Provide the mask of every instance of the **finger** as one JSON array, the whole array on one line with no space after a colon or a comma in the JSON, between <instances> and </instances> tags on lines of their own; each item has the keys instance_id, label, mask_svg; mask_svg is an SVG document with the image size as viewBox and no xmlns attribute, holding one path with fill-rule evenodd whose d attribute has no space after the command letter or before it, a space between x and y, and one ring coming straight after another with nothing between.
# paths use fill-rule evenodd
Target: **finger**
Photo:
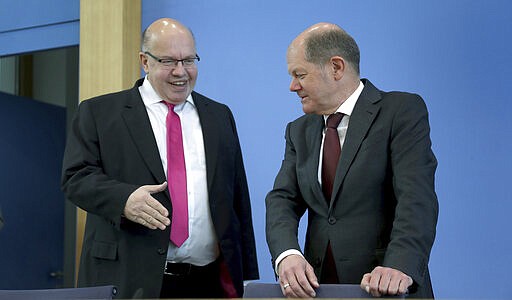
<instances>
[{"instance_id":1,"label":"finger","mask_svg":"<svg viewBox=\"0 0 512 300\"><path fill-rule=\"evenodd\" d=\"M133 192L128 198L123 212L127 218L133 221L137 222L136 217L140 216L141 212L146 211L148 204L158 209L164 216L166 213L166 209L155 199L150 194L147 189L151 189L151 186L141 186Z\"/></svg>"},{"instance_id":2,"label":"finger","mask_svg":"<svg viewBox=\"0 0 512 300\"><path fill-rule=\"evenodd\" d=\"M289 289L289 283L285 282L286 283L281 283L280 285L282 293L285 297L291 297L288 293L287 289Z\"/></svg>"},{"instance_id":3,"label":"finger","mask_svg":"<svg viewBox=\"0 0 512 300\"><path fill-rule=\"evenodd\" d=\"M280 262L279 267L279 276L283 293L287 297L305 297L310 298L312 293L314 293L314 289L312 288L310 283L306 274L308 266L312 268L302 256L293 254L286 257ZM283 288L286 284L287 288Z\"/></svg>"},{"instance_id":4,"label":"finger","mask_svg":"<svg viewBox=\"0 0 512 300\"><path fill-rule=\"evenodd\" d=\"M297 280L297 274L292 270L285 272L284 276L280 277L281 284L281 288L283 292L283 293L286 297L301 298L310 297L304 291L304 290Z\"/></svg>"},{"instance_id":5,"label":"finger","mask_svg":"<svg viewBox=\"0 0 512 300\"><path fill-rule=\"evenodd\" d=\"M316 275L315 275L313 267L311 265L307 264L306 269L306 276L308 280L314 288L318 288L319 287L319 283ZM313 295L312 297L314 297Z\"/></svg>"},{"instance_id":6,"label":"finger","mask_svg":"<svg viewBox=\"0 0 512 300\"><path fill-rule=\"evenodd\" d=\"M286 298L299 298L301 297L297 295L291 287L287 287L287 289L282 288L283 294Z\"/></svg>"},{"instance_id":7,"label":"finger","mask_svg":"<svg viewBox=\"0 0 512 300\"><path fill-rule=\"evenodd\" d=\"M413 281L411 277L407 276L407 278L400 281L400 283L398 289L398 294L405 294L408 292L408 288L413 284Z\"/></svg>"},{"instance_id":8,"label":"finger","mask_svg":"<svg viewBox=\"0 0 512 300\"><path fill-rule=\"evenodd\" d=\"M168 217L168 210L159 202L155 199L149 199L147 202L147 207L145 210L146 213L150 215L154 218L161 223L166 226L170 225L170 221Z\"/></svg>"},{"instance_id":9,"label":"finger","mask_svg":"<svg viewBox=\"0 0 512 300\"><path fill-rule=\"evenodd\" d=\"M290 281L290 286L285 290L287 298L288 297L297 298L303 298L308 297L300 286L295 279Z\"/></svg>"},{"instance_id":10,"label":"finger","mask_svg":"<svg viewBox=\"0 0 512 300\"><path fill-rule=\"evenodd\" d=\"M401 280L398 288L397 294L405 294L407 291L408 285L406 281L405 280Z\"/></svg>"},{"instance_id":11,"label":"finger","mask_svg":"<svg viewBox=\"0 0 512 300\"><path fill-rule=\"evenodd\" d=\"M365 290L368 294L370 293L370 289L369 284L370 284L371 274L369 273L365 273L367 274L364 274L360 284L361 289Z\"/></svg>"},{"instance_id":12,"label":"finger","mask_svg":"<svg viewBox=\"0 0 512 300\"><path fill-rule=\"evenodd\" d=\"M381 295L386 294L388 294L388 291L391 280L391 275L389 272L385 272L381 274L381 277L379 283L378 290Z\"/></svg>"},{"instance_id":13,"label":"finger","mask_svg":"<svg viewBox=\"0 0 512 300\"><path fill-rule=\"evenodd\" d=\"M149 222L148 221L146 216L146 218L143 216L139 216L136 218L137 222L146 227L151 229L155 229L158 228Z\"/></svg>"},{"instance_id":14,"label":"finger","mask_svg":"<svg viewBox=\"0 0 512 300\"><path fill-rule=\"evenodd\" d=\"M150 195L146 199L146 203L154 209L158 211L162 216L167 217L169 213L167 209L157 200ZM148 185L144 186L145 191L149 193L150 194L152 194L163 191L167 188L167 182L165 182L159 185Z\"/></svg>"},{"instance_id":15,"label":"finger","mask_svg":"<svg viewBox=\"0 0 512 300\"><path fill-rule=\"evenodd\" d=\"M297 297L295 293L293 291L291 287L291 285L287 279L280 277L280 284L281 290L284 296L287 297Z\"/></svg>"},{"instance_id":16,"label":"finger","mask_svg":"<svg viewBox=\"0 0 512 300\"><path fill-rule=\"evenodd\" d=\"M295 295L300 298L308 298L312 297L311 294L315 294L315 292L313 288L310 284L305 275L304 270L303 272L295 274L295 278L291 279L290 282L290 286Z\"/></svg>"},{"instance_id":17,"label":"finger","mask_svg":"<svg viewBox=\"0 0 512 300\"><path fill-rule=\"evenodd\" d=\"M144 186L145 190L152 194L164 191L167 187L167 182L164 182L158 185L148 185Z\"/></svg>"},{"instance_id":18,"label":"finger","mask_svg":"<svg viewBox=\"0 0 512 300\"><path fill-rule=\"evenodd\" d=\"M305 297L315 297L316 295L316 291L315 293L314 287L318 287L318 284L316 276L314 273L313 268L307 263L304 275L300 274L300 276L297 276L297 280L305 294L308 295Z\"/></svg>"},{"instance_id":19,"label":"finger","mask_svg":"<svg viewBox=\"0 0 512 300\"><path fill-rule=\"evenodd\" d=\"M164 221L164 218L168 217L169 214L167 209L157 200L150 196L146 199L146 203L149 208L151 208L146 213L150 214L156 218L161 221Z\"/></svg>"},{"instance_id":20,"label":"finger","mask_svg":"<svg viewBox=\"0 0 512 300\"><path fill-rule=\"evenodd\" d=\"M148 224L150 225L152 229L154 229L158 228L162 230L166 229L165 228L165 225L163 224L155 218L149 215L148 214L147 220L146 218Z\"/></svg>"},{"instance_id":21,"label":"finger","mask_svg":"<svg viewBox=\"0 0 512 300\"><path fill-rule=\"evenodd\" d=\"M156 228L154 229L158 228L162 230L166 230L166 226L170 225L170 221L169 219L164 217L157 211L150 208L147 210L150 212L142 212L141 217L149 224L150 224Z\"/></svg>"},{"instance_id":22,"label":"finger","mask_svg":"<svg viewBox=\"0 0 512 300\"><path fill-rule=\"evenodd\" d=\"M388 285L387 290L385 293L390 295L394 295L398 294L400 284L404 281L399 278L401 277L397 277L391 279Z\"/></svg>"},{"instance_id":23,"label":"finger","mask_svg":"<svg viewBox=\"0 0 512 300\"><path fill-rule=\"evenodd\" d=\"M167 229L165 228L170 225L170 219L161 215L162 214L156 213L158 214L152 214L152 219L155 221L151 223L159 228L159 229L163 230Z\"/></svg>"},{"instance_id":24,"label":"finger","mask_svg":"<svg viewBox=\"0 0 512 300\"><path fill-rule=\"evenodd\" d=\"M375 268L373 272L372 270L370 281L368 285L369 287L369 291L372 296L379 297L382 295L379 292L379 285L381 277L381 273L377 271L376 273Z\"/></svg>"}]
</instances>

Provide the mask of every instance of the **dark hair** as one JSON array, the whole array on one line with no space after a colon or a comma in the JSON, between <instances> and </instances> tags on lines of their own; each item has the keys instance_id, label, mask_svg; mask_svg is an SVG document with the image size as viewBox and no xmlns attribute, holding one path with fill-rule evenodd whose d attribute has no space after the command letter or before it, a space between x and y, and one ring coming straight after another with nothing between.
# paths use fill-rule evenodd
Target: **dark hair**
<instances>
[{"instance_id":1,"label":"dark hair","mask_svg":"<svg viewBox=\"0 0 512 300\"><path fill-rule=\"evenodd\" d=\"M325 64L332 56L339 56L343 58L351 64L353 68L357 73L359 75L360 52L356 42L348 33L340 28L335 28L312 33L305 38L305 60L320 65Z\"/></svg>"}]
</instances>

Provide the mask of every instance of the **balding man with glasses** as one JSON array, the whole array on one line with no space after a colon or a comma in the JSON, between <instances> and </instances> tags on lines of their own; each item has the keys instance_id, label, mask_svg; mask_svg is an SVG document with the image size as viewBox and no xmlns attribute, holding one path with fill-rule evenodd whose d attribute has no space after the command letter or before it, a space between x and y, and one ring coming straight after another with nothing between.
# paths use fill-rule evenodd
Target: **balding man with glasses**
<instances>
[{"instance_id":1,"label":"balding man with glasses","mask_svg":"<svg viewBox=\"0 0 512 300\"><path fill-rule=\"evenodd\" d=\"M196 51L195 40L190 30L176 20L166 18L155 21L144 32L139 57L146 76L138 81L132 89L94 98L81 103L75 116L70 130L63 162L62 188L69 200L88 212L78 283L79 287L112 284L118 286L118 298L209 298L242 297L244 280L258 279L256 252L247 182L234 118L228 107L193 91L198 74L197 65L200 59Z\"/></svg>"}]
</instances>

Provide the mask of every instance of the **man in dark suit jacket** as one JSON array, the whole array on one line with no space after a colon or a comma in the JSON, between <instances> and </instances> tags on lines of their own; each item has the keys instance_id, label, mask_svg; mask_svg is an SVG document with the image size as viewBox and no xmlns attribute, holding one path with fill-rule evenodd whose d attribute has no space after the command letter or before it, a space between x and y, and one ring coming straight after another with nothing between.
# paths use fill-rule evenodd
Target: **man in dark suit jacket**
<instances>
[{"instance_id":1,"label":"man in dark suit jacket","mask_svg":"<svg viewBox=\"0 0 512 300\"><path fill-rule=\"evenodd\" d=\"M359 50L353 38L335 24L321 23L312 26L298 36L289 46L287 54L288 70L293 79L289 88L300 96L305 115L288 124L286 131L286 147L284 159L273 188L266 197L266 228L267 240L283 292L286 296L311 297L319 283L359 283L363 289L375 296L409 293L412 297L433 298L428 268L429 255L434 241L438 212L438 203L434 188L434 175L437 163L431 148L427 110L423 101L418 95L400 92L382 92L369 81L359 77ZM343 113L344 117L337 129L341 152L335 171L331 198L327 200L322 190L322 164L326 118L333 113ZM299 220L307 210L308 222L304 254L300 250L297 237Z\"/></svg>"},{"instance_id":2,"label":"man in dark suit jacket","mask_svg":"<svg viewBox=\"0 0 512 300\"><path fill-rule=\"evenodd\" d=\"M258 279L258 273L250 203L243 161L234 119L228 107L192 91L197 77L197 54L192 33L180 23L171 19L161 19L152 23L144 33L140 60L147 75L131 89L90 99L80 104L69 133L63 163L62 188L69 200L88 212L78 282L79 287L112 284L117 286L119 298L195 298L242 297L244 280ZM170 231L173 224L171 198L167 187L175 178L166 178L167 146L178 146L167 142L166 116L170 111L169 104L175 105L173 110L179 115L183 137L183 148L186 167L186 184L188 199L188 237L182 245L170 241Z\"/></svg>"}]
</instances>

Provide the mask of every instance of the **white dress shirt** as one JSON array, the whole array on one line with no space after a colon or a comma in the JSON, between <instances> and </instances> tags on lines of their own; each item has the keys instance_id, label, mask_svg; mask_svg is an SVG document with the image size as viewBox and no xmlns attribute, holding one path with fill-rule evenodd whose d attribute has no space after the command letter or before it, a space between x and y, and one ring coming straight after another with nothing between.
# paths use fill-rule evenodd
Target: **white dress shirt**
<instances>
[{"instance_id":1,"label":"white dress shirt","mask_svg":"<svg viewBox=\"0 0 512 300\"><path fill-rule=\"evenodd\" d=\"M341 148L342 150L351 114L360 95L364 87L363 83L361 81L358 87L340 106L336 111L336 113L343 113L344 115L340 123L337 128L338 134L340 141ZM323 133L322 140L319 157L318 176L318 181L322 186L322 171L323 153L323 149L326 131L324 128ZM323 115L324 119L325 128L327 127L327 119L330 115Z\"/></svg>"},{"instance_id":2,"label":"white dress shirt","mask_svg":"<svg viewBox=\"0 0 512 300\"><path fill-rule=\"evenodd\" d=\"M357 101L364 87L363 82L362 84L361 80L359 85L353 93L340 105L336 111L345 114L337 128L338 134L340 141L341 148L342 150L345 138L349 123L350 117ZM286 257L290 255L295 254L303 256L301 252L295 249L289 249L280 254L276 260L275 265L275 271L277 275L279 275L278 270L279 263ZM322 186L322 172L323 152L323 148L325 136L325 129L323 131L322 141L320 151L318 171L317 175L318 181ZM324 119L325 127L326 129L326 124L328 115L323 115Z\"/></svg>"},{"instance_id":3,"label":"white dress shirt","mask_svg":"<svg viewBox=\"0 0 512 300\"><path fill-rule=\"evenodd\" d=\"M184 262L200 266L208 264L216 260L219 255L219 248L211 216L208 195L207 185L205 151L202 131L198 113L191 94L184 102L175 106L174 110L180 118L182 129L183 143L186 169L189 222L189 237L179 248L170 241L167 254L167 261L180 263ZM168 108L162 101L146 77L139 90L149 117L161 159L163 170L167 173L166 119Z\"/></svg>"}]
</instances>

